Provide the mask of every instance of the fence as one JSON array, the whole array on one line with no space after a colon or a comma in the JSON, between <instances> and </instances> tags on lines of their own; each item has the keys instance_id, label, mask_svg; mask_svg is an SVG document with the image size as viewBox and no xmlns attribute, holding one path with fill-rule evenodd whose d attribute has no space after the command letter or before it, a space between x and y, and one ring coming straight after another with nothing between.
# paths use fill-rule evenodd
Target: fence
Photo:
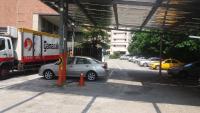
<instances>
[{"instance_id":1,"label":"fence","mask_svg":"<svg viewBox=\"0 0 200 113\"><path fill-rule=\"evenodd\" d=\"M74 48L74 56L86 56L94 58L101 61L102 59L102 48Z\"/></svg>"}]
</instances>

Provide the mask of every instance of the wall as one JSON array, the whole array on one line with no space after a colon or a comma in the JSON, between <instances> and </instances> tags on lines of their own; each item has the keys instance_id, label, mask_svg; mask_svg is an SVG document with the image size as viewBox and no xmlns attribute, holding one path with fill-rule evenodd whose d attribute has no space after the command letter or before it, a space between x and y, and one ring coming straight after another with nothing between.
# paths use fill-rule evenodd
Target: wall
<instances>
[{"instance_id":1,"label":"wall","mask_svg":"<svg viewBox=\"0 0 200 113\"><path fill-rule=\"evenodd\" d=\"M32 29L33 24L33 15L34 13L47 14L56 14L56 12L52 9L50 8L39 0L0 0L0 15L1 13L0 20L0 27L9 26L19 27L23 27L27 28Z\"/></svg>"},{"instance_id":2,"label":"wall","mask_svg":"<svg viewBox=\"0 0 200 113\"><path fill-rule=\"evenodd\" d=\"M127 54L128 54L128 50L127 50L129 43L131 39L131 33L126 31L121 31L113 30L108 34L110 34L111 44L110 53L112 54L117 51L123 52Z\"/></svg>"}]
</instances>

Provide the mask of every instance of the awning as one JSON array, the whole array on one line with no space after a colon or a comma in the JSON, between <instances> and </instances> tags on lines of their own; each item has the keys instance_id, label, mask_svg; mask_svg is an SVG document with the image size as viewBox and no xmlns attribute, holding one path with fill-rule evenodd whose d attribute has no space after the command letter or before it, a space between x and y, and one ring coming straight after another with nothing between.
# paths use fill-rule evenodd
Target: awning
<instances>
[{"instance_id":1,"label":"awning","mask_svg":"<svg viewBox=\"0 0 200 113\"><path fill-rule=\"evenodd\" d=\"M195 34L200 31L200 14L198 14L200 10L200 0L69 0L69 14L70 18L69 21L74 22L78 26L91 26L98 27L106 29L114 29L125 30L140 31L148 29L154 29L165 30L175 32L182 32L186 34ZM59 0L40 0L49 6L59 12Z\"/></svg>"}]
</instances>

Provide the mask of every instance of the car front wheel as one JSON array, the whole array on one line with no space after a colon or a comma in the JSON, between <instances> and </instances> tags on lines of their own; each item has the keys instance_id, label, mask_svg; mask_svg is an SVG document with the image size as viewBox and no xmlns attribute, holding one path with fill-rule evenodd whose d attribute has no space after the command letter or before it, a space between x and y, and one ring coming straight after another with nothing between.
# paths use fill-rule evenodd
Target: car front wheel
<instances>
[{"instance_id":1,"label":"car front wheel","mask_svg":"<svg viewBox=\"0 0 200 113\"><path fill-rule=\"evenodd\" d=\"M145 66L143 67L147 67L148 66L147 63L142 64Z\"/></svg>"},{"instance_id":2,"label":"car front wheel","mask_svg":"<svg viewBox=\"0 0 200 113\"><path fill-rule=\"evenodd\" d=\"M54 75L54 74L51 70L47 70L45 71L44 71L43 75L46 80L50 80L53 79Z\"/></svg>"},{"instance_id":3,"label":"car front wheel","mask_svg":"<svg viewBox=\"0 0 200 113\"><path fill-rule=\"evenodd\" d=\"M89 71L86 75L87 80L91 81L95 81L97 78L97 74L93 71Z\"/></svg>"}]
</instances>

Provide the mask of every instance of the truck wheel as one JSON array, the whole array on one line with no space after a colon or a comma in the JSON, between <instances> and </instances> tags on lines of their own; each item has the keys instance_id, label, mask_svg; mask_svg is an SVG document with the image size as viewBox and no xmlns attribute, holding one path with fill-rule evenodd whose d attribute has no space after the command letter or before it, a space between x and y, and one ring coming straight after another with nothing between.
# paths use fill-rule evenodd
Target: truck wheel
<instances>
[{"instance_id":1,"label":"truck wheel","mask_svg":"<svg viewBox=\"0 0 200 113\"><path fill-rule=\"evenodd\" d=\"M48 70L44 71L43 75L46 80L50 80L54 78L54 74L51 70Z\"/></svg>"},{"instance_id":2,"label":"truck wheel","mask_svg":"<svg viewBox=\"0 0 200 113\"><path fill-rule=\"evenodd\" d=\"M9 70L5 68L1 69L0 70L0 77L2 78L7 77L5 76L9 74Z\"/></svg>"},{"instance_id":3,"label":"truck wheel","mask_svg":"<svg viewBox=\"0 0 200 113\"><path fill-rule=\"evenodd\" d=\"M97 78L97 74L93 71L89 71L86 75L87 80L91 81L95 81Z\"/></svg>"}]
</instances>

